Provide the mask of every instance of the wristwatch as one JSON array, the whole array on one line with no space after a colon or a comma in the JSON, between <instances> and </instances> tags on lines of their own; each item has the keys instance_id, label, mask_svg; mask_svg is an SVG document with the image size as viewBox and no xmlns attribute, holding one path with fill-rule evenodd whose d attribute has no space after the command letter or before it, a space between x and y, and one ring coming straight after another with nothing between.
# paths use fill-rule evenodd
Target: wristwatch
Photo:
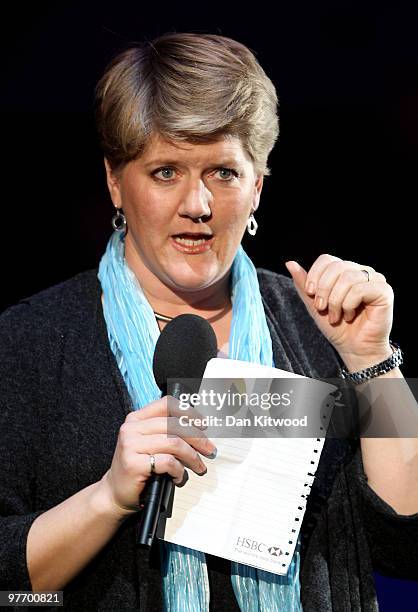
<instances>
[{"instance_id":1,"label":"wristwatch","mask_svg":"<svg viewBox=\"0 0 418 612\"><path fill-rule=\"evenodd\" d=\"M375 377L382 375L399 366L403 363L403 354L398 344L391 341L390 343L393 351L391 356L377 364L359 371L351 373L345 368L340 368L340 374L342 378L350 381L355 384L360 384Z\"/></svg>"}]
</instances>

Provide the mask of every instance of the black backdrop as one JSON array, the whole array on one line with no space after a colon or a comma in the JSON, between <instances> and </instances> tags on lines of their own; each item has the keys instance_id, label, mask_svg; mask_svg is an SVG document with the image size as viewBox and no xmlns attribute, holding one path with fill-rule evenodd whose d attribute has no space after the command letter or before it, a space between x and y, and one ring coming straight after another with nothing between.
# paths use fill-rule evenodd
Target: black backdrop
<instances>
[{"instance_id":1,"label":"black backdrop","mask_svg":"<svg viewBox=\"0 0 418 612\"><path fill-rule=\"evenodd\" d=\"M111 230L112 206L105 187L102 158L97 145L92 114L93 87L110 58L130 42L153 37L170 30L218 33L235 38L251 47L280 92L281 138L270 158L272 176L266 179L258 216L259 228L256 238L246 238L244 246L257 265L287 274L284 262L292 257L308 268L319 254L326 252L369 265L384 273L395 291L395 321L392 336L406 352L405 375L415 376L415 249L416 243L414 214L417 192L415 177L418 159L418 12L413 3L325 0L276 2L272 5L262 0L246 6L238 2L120 2L42 2L25 6L16 3L1 20L1 114L2 174L1 257L3 273L0 310L33 293L97 265ZM383 610L391 610L393 600L401 610L408 610L407 596L418 596L417 583L404 584L396 592L395 581L386 580L379 593Z\"/></svg>"}]
</instances>

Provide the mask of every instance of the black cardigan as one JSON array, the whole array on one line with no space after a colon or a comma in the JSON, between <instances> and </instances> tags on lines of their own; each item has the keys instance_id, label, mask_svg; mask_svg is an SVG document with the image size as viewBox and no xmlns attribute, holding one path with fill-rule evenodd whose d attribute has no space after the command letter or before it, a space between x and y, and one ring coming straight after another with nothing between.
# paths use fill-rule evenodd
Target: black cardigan
<instances>
[{"instance_id":1,"label":"black cardigan","mask_svg":"<svg viewBox=\"0 0 418 612\"><path fill-rule=\"evenodd\" d=\"M0 421L1 443L0 478L0 590L31 590L26 561L26 536L35 517L102 477L110 466L120 427L131 408L131 402L108 342L100 298L101 289L96 270L90 270L20 302L0 315ZM377 611L372 567L394 577L418 580L418 515L400 516L368 486L363 469L359 444L342 440L326 439L302 526L301 578L301 596L304 612ZM144 610L162 610L161 576L155 552L150 558L135 545L138 517L136 513L125 521L112 539L89 564L64 590L64 608L75 611ZM340 364L336 352L319 331L296 292L290 278L264 270L258 270L261 293L272 340L276 367L312 377L334 377ZM238 610L229 580L229 562L208 558L213 610Z\"/></svg>"}]
</instances>

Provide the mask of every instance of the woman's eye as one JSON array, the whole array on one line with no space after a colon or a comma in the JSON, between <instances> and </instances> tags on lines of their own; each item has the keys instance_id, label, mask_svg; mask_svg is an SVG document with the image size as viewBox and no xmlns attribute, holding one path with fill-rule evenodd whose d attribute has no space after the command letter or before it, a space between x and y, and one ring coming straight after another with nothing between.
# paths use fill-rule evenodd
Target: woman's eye
<instances>
[{"instance_id":1,"label":"woman's eye","mask_svg":"<svg viewBox=\"0 0 418 612\"><path fill-rule=\"evenodd\" d=\"M153 172L153 176L154 176L162 180L169 180L173 178L174 176L174 169L170 167L163 167ZM160 176L157 175L160 174Z\"/></svg>"},{"instance_id":2,"label":"woman's eye","mask_svg":"<svg viewBox=\"0 0 418 612\"><path fill-rule=\"evenodd\" d=\"M222 180L226 182L231 179L235 177L236 178L238 177L238 173L235 170L227 168L220 168L216 171L222 174L220 174Z\"/></svg>"},{"instance_id":3,"label":"woman's eye","mask_svg":"<svg viewBox=\"0 0 418 612\"><path fill-rule=\"evenodd\" d=\"M152 175L153 177L164 182L168 182L175 178L176 173L174 168L170 167L161 167L153 172ZM239 176L238 172L232 169L223 167L216 170L216 171L223 182L228 182Z\"/></svg>"}]
</instances>

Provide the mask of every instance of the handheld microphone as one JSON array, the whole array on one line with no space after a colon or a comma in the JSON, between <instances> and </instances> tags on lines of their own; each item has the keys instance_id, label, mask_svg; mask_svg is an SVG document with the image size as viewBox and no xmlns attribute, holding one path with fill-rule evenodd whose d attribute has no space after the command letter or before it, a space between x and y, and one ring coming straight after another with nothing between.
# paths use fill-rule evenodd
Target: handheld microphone
<instances>
[{"instance_id":1,"label":"handheld microphone","mask_svg":"<svg viewBox=\"0 0 418 612\"><path fill-rule=\"evenodd\" d=\"M202 317L190 314L185 314L176 317L168 323L161 333L156 344L153 361L153 371L156 382L162 392L162 396L167 395L167 379L180 379L184 378L201 380L208 361L217 356L217 341L216 336L210 324ZM153 474L147 487L147 493L145 503L141 513L138 544L150 548L154 539L160 513L167 510L168 503L173 493L173 482L169 474ZM174 385L171 395L177 399L185 390L180 381Z\"/></svg>"}]
</instances>

